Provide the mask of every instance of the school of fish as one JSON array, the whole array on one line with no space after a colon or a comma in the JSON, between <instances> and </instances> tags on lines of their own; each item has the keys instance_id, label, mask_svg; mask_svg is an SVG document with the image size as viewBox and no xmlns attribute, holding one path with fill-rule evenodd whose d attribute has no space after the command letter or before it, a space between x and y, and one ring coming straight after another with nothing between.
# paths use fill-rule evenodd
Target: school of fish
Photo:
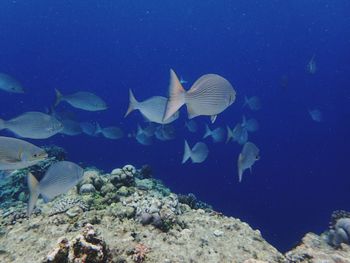
<instances>
[{"instance_id":1,"label":"school of fish","mask_svg":"<svg viewBox=\"0 0 350 263\"><path fill-rule=\"evenodd\" d=\"M187 119L183 125L183 131L187 132L191 140L184 138L184 147L181 163L185 164L189 159L193 163L204 163L209 157L210 149L214 144L236 142L241 149L236 159L237 172L238 182L242 181L244 172L249 169L252 173L252 168L260 157L260 149L249 139L251 133L257 132L260 127L258 121L254 118L248 118L244 115L233 127L231 123L223 127L214 125L218 115L224 114L225 110L235 103L237 92L228 79L216 74L204 74L197 79L187 91L182 85L190 82L178 77L174 70L170 68L170 77L168 89L168 97L156 95L142 100L136 99L133 91L129 88L129 105L124 116L125 118L137 110L145 120L144 124L137 124L134 131L125 132L120 126L103 126L95 120L81 121L76 118L74 113L59 109L59 105L64 102L72 108L93 112L108 110L108 104L96 94L86 91L67 92L64 96L61 91L55 89L56 100L50 108L44 112L30 111L5 119L0 117L0 131L13 134L16 138L10 136L0 136L0 171L9 171L26 168L35 165L49 157L43 149L23 139L45 139L55 136L78 136L83 135L95 137L100 136L112 140L118 140L126 137L134 140L142 146L150 146L156 141L163 141L174 140L176 136L175 122L179 122L181 107L186 104L187 112ZM83 168L76 164L68 161L61 161L51 165L40 181L29 172L27 179L30 195L27 211L28 217L32 212L40 195L46 203L59 195L63 194L76 185L82 180L84 172ZM6 73L0 73L0 90L7 92L20 94L26 92L19 81ZM262 109L262 103L260 98L256 96L249 97L245 96L242 106L250 115ZM316 122L322 122L323 118L321 111L316 108L307 110L312 120ZM316 74L316 66L315 55L306 65L306 71L310 74ZM193 136L201 132L201 124L193 119L199 116L208 116L203 126L203 133L193 140ZM231 163L236 163L233 155ZM212 145L207 142L210 137Z\"/></svg>"}]
</instances>

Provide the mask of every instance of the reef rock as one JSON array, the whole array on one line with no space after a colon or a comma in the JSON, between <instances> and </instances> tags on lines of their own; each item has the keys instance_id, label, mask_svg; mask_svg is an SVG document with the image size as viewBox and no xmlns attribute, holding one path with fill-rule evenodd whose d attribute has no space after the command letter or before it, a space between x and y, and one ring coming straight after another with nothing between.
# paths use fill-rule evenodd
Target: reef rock
<instances>
[{"instance_id":1,"label":"reef rock","mask_svg":"<svg viewBox=\"0 0 350 263\"><path fill-rule=\"evenodd\" d=\"M302 240L301 244L292 250L286 253L286 257L288 262L299 263L312 263L310 262L319 263L350 263L350 246L344 244L340 244L339 248L335 248L327 243L327 241L323 236L319 236L312 233L308 233Z\"/></svg>"},{"instance_id":2,"label":"reef rock","mask_svg":"<svg viewBox=\"0 0 350 263\"><path fill-rule=\"evenodd\" d=\"M254 230L247 224L237 219L225 216L212 210L209 206L196 199L194 195L180 196L172 192L159 181L139 174L135 167L128 165L122 168L114 169L111 174L103 174L95 169L87 170L82 183L64 195L47 203L39 199L35 213L28 219L25 214L26 203L12 200L8 207L0 208L0 263L33 262L123 262L128 263L137 262L198 263L207 262L240 263L285 262L285 257L272 246L265 241L258 230ZM83 194L86 184L95 188L94 194ZM15 181L18 185L21 193L25 190L20 181ZM150 167L145 172L150 173Z\"/></svg>"}]
</instances>

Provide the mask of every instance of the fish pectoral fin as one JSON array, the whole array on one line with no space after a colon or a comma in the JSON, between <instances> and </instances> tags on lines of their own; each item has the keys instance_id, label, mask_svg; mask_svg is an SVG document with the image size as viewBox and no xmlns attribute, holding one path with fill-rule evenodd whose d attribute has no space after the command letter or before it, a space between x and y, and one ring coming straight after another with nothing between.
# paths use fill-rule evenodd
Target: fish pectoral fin
<instances>
[{"instance_id":1,"label":"fish pectoral fin","mask_svg":"<svg viewBox=\"0 0 350 263\"><path fill-rule=\"evenodd\" d=\"M52 199L44 194L41 194L42 197L45 203L47 203Z\"/></svg>"},{"instance_id":2,"label":"fish pectoral fin","mask_svg":"<svg viewBox=\"0 0 350 263\"><path fill-rule=\"evenodd\" d=\"M2 159L2 162L6 163L11 164L17 163L21 161L21 159L15 158L4 158L6 159Z\"/></svg>"},{"instance_id":3,"label":"fish pectoral fin","mask_svg":"<svg viewBox=\"0 0 350 263\"><path fill-rule=\"evenodd\" d=\"M211 119L211 123L214 123L217 117L217 115L213 115L209 118Z\"/></svg>"},{"instance_id":4,"label":"fish pectoral fin","mask_svg":"<svg viewBox=\"0 0 350 263\"><path fill-rule=\"evenodd\" d=\"M186 104L188 114L188 118L191 119L197 116L199 115L195 112L195 111L191 106L191 104Z\"/></svg>"},{"instance_id":5,"label":"fish pectoral fin","mask_svg":"<svg viewBox=\"0 0 350 263\"><path fill-rule=\"evenodd\" d=\"M252 166L250 166L250 169L249 167L250 170L251 175L252 173Z\"/></svg>"}]
</instances>

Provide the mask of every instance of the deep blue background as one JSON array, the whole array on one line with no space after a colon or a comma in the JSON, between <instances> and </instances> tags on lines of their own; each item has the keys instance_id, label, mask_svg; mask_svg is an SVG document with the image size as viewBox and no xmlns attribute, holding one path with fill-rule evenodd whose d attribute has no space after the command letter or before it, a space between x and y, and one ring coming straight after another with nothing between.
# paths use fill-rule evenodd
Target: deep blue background
<instances>
[{"instance_id":1,"label":"deep blue background","mask_svg":"<svg viewBox=\"0 0 350 263\"><path fill-rule=\"evenodd\" d=\"M214 126L233 125L241 119L242 113L259 121L261 130L249 138L261 148L261 160L254 166L252 175L246 173L240 185L237 178L236 159L242 147L235 144L212 144L209 139L210 154L206 163L181 165L184 137L192 144L201 139L208 118L201 117L194 119L202 126L198 135L189 135L184 128L185 110L176 125L178 130L177 139L166 143L156 142L152 147L144 147L129 139L115 141L84 136L74 137L57 136L35 144L55 143L66 148L70 159L107 170L129 163L139 166L146 163L153 167L156 177L162 179L173 191L184 193L193 192L202 200L212 204L216 210L239 218L260 229L267 240L282 250L290 248L308 231L320 232L326 230L331 212L336 209L350 209L349 143L350 121L350 2L346 0L330 1L321 0L239 1L72 1L4 1L0 5L0 72L7 72L22 82L27 92L23 95L1 92L0 103L1 118L7 119L29 110L42 111L54 101L54 88L60 88L63 94L81 90L92 91L104 98L109 106L109 111L90 113L75 110L66 105L67 109L74 111L81 120L97 120L103 125L117 125L128 131L135 129L137 123L143 120L136 111L126 119L122 118L128 106L128 89L132 88L140 101L154 95L166 95L170 67L191 83L204 73L219 73L231 81L237 92L237 102L218 117ZM256 113L242 108L244 95L262 97L263 109ZM307 109L317 107L324 113L324 122L316 123L310 119ZM315 75L307 74L304 67L314 54L318 69ZM283 80L288 86L280 85Z\"/></svg>"}]
</instances>

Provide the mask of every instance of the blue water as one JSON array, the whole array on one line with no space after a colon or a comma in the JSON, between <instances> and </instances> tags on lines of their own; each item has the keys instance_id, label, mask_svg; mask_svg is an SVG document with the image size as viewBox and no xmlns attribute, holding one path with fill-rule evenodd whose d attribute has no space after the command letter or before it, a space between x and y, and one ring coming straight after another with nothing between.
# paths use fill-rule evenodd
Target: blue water
<instances>
[{"instance_id":1,"label":"blue water","mask_svg":"<svg viewBox=\"0 0 350 263\"><path fill-rule=\"evenodd\" d=\"M187 113L182 109L180 118L175 124L177 131L176 140L145 147L128 138L116 141L85 136L70 137L58 135L47 140L34 141L37 145L56 144L68 150L69 159L87 165L94 165L107 171L128 163L138 166L149 163L153 168L155 177L164 181L173 191L181 193L195 193L199 199L209 203L217 210L248 222L254 228L259 228L268 241L283 251L290 248L298 242L305 232L312 231L319 233L327 228L331 211L338 209L350 210L349 146L350 118L350 2L346 0L330 1L323 0L227 1L90 1L3 1L0 5L0 70L16 77L28 91L22 95L1 92L0 103L1 118L7 119L29 110L43 111L54 102L54 88L59 88L63 94L83 90L94 92L106 100L109 110L100 112L82 112L62 103L59 107L75 112L79 120L98 120L103 126L112 125L120 126L127 132L134 130L138 122L144 123L139 113L134 111L127 119L123 118L128 105L128 88L133 89L136 97L142 100L154 95L166 95L169 79L169 69L172 68L191 83L204 73L217 73L228 79L237 91L237 101L218 117L214 127L237 124L243 113L258 120L261 128L249 138L261 148L261 158L253 168L253 174L245 173L242 183L238 183L236 161L241 148L238 144L214 144L206 140L211 152L205 163L181 165L184 137L192 145L202 137L207 117L195 118L201 128L197 135L190 134L183 128ZM262 99L263 109L254 113L242 107L244 95L257 95ZM318 107L324 115L324 121L318 124L310 119L308 109ZM307 73L304 68L314 54L318 71L313 75Z\"/></svg>"}]
</instances>

